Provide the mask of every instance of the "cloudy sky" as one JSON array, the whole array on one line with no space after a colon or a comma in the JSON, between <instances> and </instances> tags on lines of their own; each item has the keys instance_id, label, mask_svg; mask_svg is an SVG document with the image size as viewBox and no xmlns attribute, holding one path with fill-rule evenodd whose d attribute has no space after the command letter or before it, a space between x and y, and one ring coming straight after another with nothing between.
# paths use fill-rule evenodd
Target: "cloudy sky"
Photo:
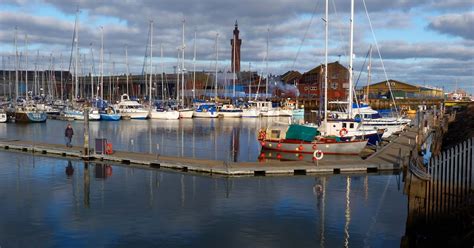
<instances>
[{"instance_id":1,"label":"cloudy sky","mask_svg":"<svg viewBox=\"0 0 474 248\"><path fill-rule=\"evenodd\" d=\"M125 73L125 46L129 55L129 68L132 73L141 73L147 45L150 19L154 21L153 38L154 70L172 72L177 60L178 48L181 44L182 23L185 18L186 69L192 69L194 36L196 32L196 70L214 70L216 38L218 32L219 70L229 70L231 49L230 44L234 22L238 20L242 41L242 70L248 70L249 66L260 73L280 74L290 70L306 71L324 62L324 24L322 20L324 9L324 0L198 0L145 0L141 1L119 0L2 0L0 4L0 52L5 68L12 68L15 51L14 41L16 26L19 53L26 54L24 35L28 36L28 58L29 68L34 68L35 62L39 68L51 67L51 62L56 69L69 67L76 9L80 8L79 19L79 43L84 71L88 72L92 65L92 55L98 72L101 26L104 31L105 74L112 71ZM371 0L355 0L355 78L362 71L359 85L366 84L366 68L363 64L370 46L373 46L372 65L373 82L385 79L382 61L388 78L423 85L432 85L451 90L458 86L474 94L474 6L471 0L393 0L389 1ZM329 60L348 64L350 0L330 0L329 35ZM268 36L268 70L265 61ZM163 48L164 58L160 58L160 44ZM22 68L26 65L23 55Z\"/></svg>"}]
</instances>

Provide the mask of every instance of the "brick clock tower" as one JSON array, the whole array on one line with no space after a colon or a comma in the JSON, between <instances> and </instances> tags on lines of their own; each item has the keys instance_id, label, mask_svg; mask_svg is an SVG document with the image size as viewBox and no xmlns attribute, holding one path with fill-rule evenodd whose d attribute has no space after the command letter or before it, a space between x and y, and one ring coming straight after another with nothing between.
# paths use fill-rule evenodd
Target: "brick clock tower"
<instances>
[{"instance_id":1,"label":"brick clock tower","mask_svg":"<svg viewBox=\"0 0 474 248\"><path fill-rule=\"evenodd\" d=\"M233 37L230 41L232 47L231 54L231 71L236 73L240 72L240 49L242 41L239 37L239 32L237 20L236 19L235 26L233 33Z\"/></svg>"}]
</instances>

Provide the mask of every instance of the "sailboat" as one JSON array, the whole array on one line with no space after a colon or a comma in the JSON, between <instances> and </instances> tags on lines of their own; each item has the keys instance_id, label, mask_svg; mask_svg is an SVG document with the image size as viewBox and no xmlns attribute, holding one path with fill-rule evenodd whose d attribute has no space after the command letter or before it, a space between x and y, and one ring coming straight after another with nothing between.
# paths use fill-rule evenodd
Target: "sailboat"
<instances>
[{"instance_id":1,"label":"sailboat","mask_svg":"<svg viewBox=\"0 0 474 248\"><path fill-rule=\"evenodd\" d=\"M328 78L327 74L328 42L328 0L326 0L326 4L325 27L326 31L325 40L325 68L324 75L325 79L324 96L325 102L324 121L320 128L292 124L284 128L274 127L260 130L258 137L262 148L276 150L284 152L307 153L313 153L313 157L318 158L319 154L324 154L347 155L358 155L366 145L368 141L365 136L360 138L354 136L350 139L341 139L341 137L334 136L330 133L331 127L335 127L334 123L328 121L327 100L327 92ZM352 54L353 46L353 8L351 9L351 29L350 54ZM350 56L349 89L352 90L352 56ZM354 0L351 0L351 7L353 7ZM349 96L350 100L352 96L350 92Z\"/></svg>"},{"instance_id":2,"label":"sailboat","mask_svg":"<svg viewBox=\"0 0 474 248\"><path fill-rule=\"evenodd\" d=\"M15 57L16 59L15 68L16 80L15 84L16 92L15 96L17 100L14 106L10 110L8 114L17 122L29 123L42 122L46 122L47 116L45 112L41 110L39 110L33 102L28 101L28 64L26 65L26 69L25 76L26 74L25 83L26 88L25 91L25 99L19 98L18 66L19 65L18 60L17 37L17 34L15 31L15 47L16 53ZM25 37L26 51L25 55L26 59L26 63L28 63L28 39L26 35Z\"/></svg>"},{"instance_id":3,"label":"sailboat","mask_svg":"<svg viewBox=\"0 0 474 248\"><path fill-rule=\"evenodd\" d=\"M179 119L179 112L175 110L170 109L158 108L155 107L152 100L152 90L153 66L152 62L153 56L152 50L153 52L153 21L151 21L150 24L150 59L149 64L150 68L149 85L149 105L150 103L149 117L152 119L159 119L174 120Z\"/></svg>"},{"instance_id":4,"label":"sailboat","mask_svg":"<svg viewBox=\"0 0 474 248\"><path fill-rule=\"evenodd\" d=\"M181 87L181 95L182 99L181 102L182 104L180 108L178 109L179 113L179 118L184 118L188 119L193 117L193 109L188 107L185 107L184 98L184 93L185 79L184 81L185 73L184 62L185 62L184 58L185 50L184 36L185 26L185 21L183 18L182 35L182 43L181 50L182 54L181 59L181 73L182 78ZM193 100L195 97L195 68L196 46L196 33L195 31L194 46L194 56L193 60L194 66L193 91ZM179 99L176 100L179 102Z\"/></svg>"}]
</instances>

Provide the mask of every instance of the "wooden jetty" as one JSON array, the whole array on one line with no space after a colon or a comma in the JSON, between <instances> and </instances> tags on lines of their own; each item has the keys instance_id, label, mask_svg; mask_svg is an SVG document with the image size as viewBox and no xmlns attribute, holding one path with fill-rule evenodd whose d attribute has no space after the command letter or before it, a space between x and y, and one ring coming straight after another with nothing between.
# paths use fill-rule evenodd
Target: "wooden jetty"
<instances>
[{"instance_id":1,"label":"wooden jetty","mask_svg":"<svg viewBox=\"0 0 474 248\"><path fill-rule=\"evenodd\" d=\"M11 151L16 151L32 153L48 156L70 157L79 159L100 161L128 165L132 164L137 165L147 166L155 168L164 168L187 172L189 171L213 174L218 174L232 176L240 176L245 175L249 176L260 175L298 175L316 173L328 173L332 174L345 173L362 173L384 171L399 171L401 167L401 154L409 153L410 147L409 140L413 139L414 131L409 131L403 133L397 138L367 159L364 160L358 157L349 157L339 160L323 160L313 162L299 161L289 161L269 160L261 162L235 162L179 157L164 156L157 154L122 151L114 151L111 155L90 153L92 154L87 155L83 152L83 147L77 146L70 148L65 147L65 145L41 143L35 143L30 141L16 140L0 140L0 148Z\"/></svg>"}]
</instances>

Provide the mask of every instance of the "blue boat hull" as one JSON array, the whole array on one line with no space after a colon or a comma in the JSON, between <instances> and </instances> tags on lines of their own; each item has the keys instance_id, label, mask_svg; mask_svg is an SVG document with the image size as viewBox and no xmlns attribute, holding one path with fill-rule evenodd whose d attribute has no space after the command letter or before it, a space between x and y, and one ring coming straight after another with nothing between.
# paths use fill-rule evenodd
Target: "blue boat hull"
<instances>
[{"instance_id":1,"label":"blue boat hull","mask_svg":"<svg viewBox=\"0 0 474 248\"><path fill-rule=\"evenodd\" d=\"M101 120L108 121L116 121L120 120L121 116L118 114L100 114Z\"/></svg>"}]
</instances>

